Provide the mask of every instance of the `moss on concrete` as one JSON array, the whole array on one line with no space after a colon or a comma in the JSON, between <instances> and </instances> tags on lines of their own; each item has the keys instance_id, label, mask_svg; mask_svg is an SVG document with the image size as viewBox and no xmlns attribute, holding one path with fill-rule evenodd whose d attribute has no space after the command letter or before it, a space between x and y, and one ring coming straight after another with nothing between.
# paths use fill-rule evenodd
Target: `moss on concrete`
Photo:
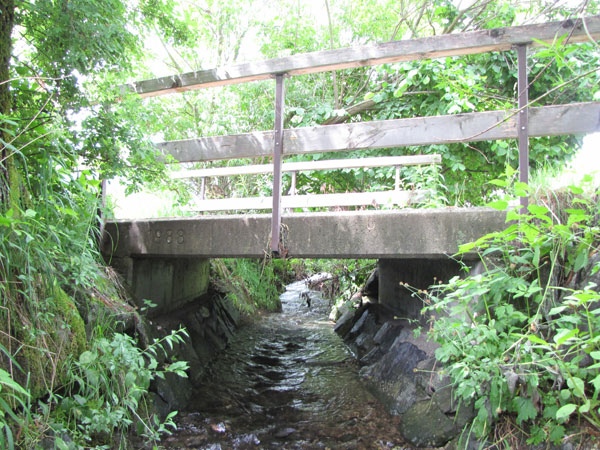
<instances>
[{"instance_id":1,"label":"moss on concrete","mask_svg":"<svg viewBox=\"0 0 600 450\"><path fill-rule=\"evenodd\" d=\"M79 313L72 298L56 284L46 288L39 289L48 293L39 296L41 304L36 315L26 314L22 310L18 317L11 317L13 341L21 343L20 348L15 355L17 363L24 370L15 372L15 378L20 384L28 387L33 398L38 398L47 394L49 390L53 389L67 382L67 364L71 357L75 359L86 349L87 341L84 322Z\"/></svg>"}]
</instances>

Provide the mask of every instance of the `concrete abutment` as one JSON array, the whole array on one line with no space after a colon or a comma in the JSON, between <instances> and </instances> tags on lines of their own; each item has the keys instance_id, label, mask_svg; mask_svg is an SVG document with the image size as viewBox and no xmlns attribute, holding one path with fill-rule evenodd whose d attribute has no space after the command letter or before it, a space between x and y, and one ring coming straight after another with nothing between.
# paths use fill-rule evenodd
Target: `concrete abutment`
<instances>
[{"instance_id":1,"label":"concrete abutment","mask_svg":"<svg viewBox=\"0 0 600 450\"><path fill-rule=\"evenodd\" d=\"M426 291L433 285L441 283L447 283L452 277L467 275L463 269L464 265L470 266L474 264L476 260L469 260L460 262L448 256L442 256L434 258L380 259L377 264L379 277L378 286L378 302L384 306L400 319L417 320L423 324L426 319L420 312L424 306L422 296L415 294L417 290Z\"/></svg>"},{"instance_id":2,"label":"concrete abutment","mask_svg":"<svg viewBox=\"0 0 600 450\"><path fill-rule=\"evenodd\" d=\"M207 293L209 285L209 259L197 257L145 257L141 258L129 256L125 257L114 257L108 263L123 277L138 308L146 310L149 317L171 313L180 309L196 299ZM155 305L150 307L149 304Z\"/></svg>"}]
</instances>

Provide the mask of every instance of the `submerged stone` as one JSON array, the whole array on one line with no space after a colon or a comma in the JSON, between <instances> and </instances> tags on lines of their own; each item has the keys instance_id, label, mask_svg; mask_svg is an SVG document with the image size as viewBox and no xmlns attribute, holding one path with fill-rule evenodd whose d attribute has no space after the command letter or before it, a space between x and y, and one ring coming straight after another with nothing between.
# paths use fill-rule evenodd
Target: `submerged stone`
<instances>
[{"instance_id":1,"label":"submerged stone","mask_svg":"<svg viewBox=\"0 0 600 450\"><path fill-rule=\"evenodd\" d=\"M456 430L453 421L440 411L436 404L430 400L426 400L415 403L403 416L400 429L403 436L413 445L417 447L439 447L444 445L455 436Z\"/></svg>"}]
</instances>

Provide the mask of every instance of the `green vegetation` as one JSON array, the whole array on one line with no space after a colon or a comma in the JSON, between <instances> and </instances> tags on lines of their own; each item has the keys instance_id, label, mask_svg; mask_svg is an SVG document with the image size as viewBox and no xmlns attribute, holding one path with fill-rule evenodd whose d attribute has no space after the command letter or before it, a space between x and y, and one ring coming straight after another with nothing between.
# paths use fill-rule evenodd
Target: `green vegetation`
<instances>
[{"instance_id":1,"label":"green vegetation","mask_svg":"<svg viewBox=\"0 0 600 450\"><path fill-rule=\"evenodd\" d=\"M172 29L168 19L156 19L169 11L169 4L140 1L134 8L116 0L54 2L50 1L16 2L9 0L0 4L0 448L38 448L47 444L67 448L123 446L129 423L141 423L140 436L149 442L155 441L166 426L142 406L151 379L169 370L182 375L183 363L162 367L152 353L181 339L180 332L145 349L138 348L132 338L114 333L117 318L131 311L98 253L99 224L98 209L99 179L128 174L132 187L158 175L164 168L156 162L151 147L131 118L103 104L115 70L126 73L140 54L138 35L151 27Z\"/></svg>"},{"instance_id":2,"label":"green vegetation","mask_svg":"<svg viewBox=\"0 0 600 450\"><path fill-rule=\"evenodd\" d=\"M174 429L173 417L178 413L173 410L163 422L152 410L152 406L147 404L145 396L153 379L157 377L164 378L166 373L174 373L182 377L186 377L187 362L179 361L167 365L160 370L158 360L166 355L165 346L172 348L174 344L182 343L185 330L178 330L161 339L156 339L146 348L141 350L131 336L115 333L110 339L100 338L94 340L89 350L84 352L71 364L69 376L73 385L69 387L69 396L57 395L57 414L69 428L65 429L69 437L83 443L109 443L114 446L118 442L119 449L128 447L130 425L135 424L138 435L150 442L157 442L163 433L168 432L168 427ZM67 447L62 439L58 437L56 445Z\"/></svg>"},{"instance_id":3,"label":"green vegetation","mask_svg":"<svg viewBox=\"0 0 600 450\"><path fill-rule=\"evenodd\" d=\"M210 13L191 4L187 20L200 24L217 17L219 26L195 31L195 41L207 49L199 62L197 49L175 42L164 42L169 51L169 68L173 73L330 48L435 35L445 32L469 31L596 14L599 3L590 1L572 8L559 8L548 2L478 1L464 10L455 9L454 2L443 0L415 0L406 2L337 0L329 2L331 25L322 18L324 11L308 3L285 1L269 6L273 14L262 14L261 3L256 0L211 3ZM388 64L374 67L292 77L286 80L286 127L292 128L335 123L428 116L514 108L516 104L516 56L510 52ZM273 82L255 82L221 88L188 92L178 96L166 96L149 99L146 107L161 113L147 123L148 133L157 133L169 140L273 129ZM402 148L393 148L292 156L287 161L428 153L442 154L441 174L446 190L437 193L435 204L456 205L483 205L492 198L493 186L488 182L499 177L507 164L517 167L517 148L515 140ZM592 100L598 91L597 48L594 43L564 46L562 37L553 45L530 51L529 62L532 106ZM370 191L394 185L394 168L352 169L298 173L296 188L301 193ZM207 179L206 196L211 198L270 195L270 176L257 176ZM531 138L531 170L544 166L559 167L572 156L579 142L577 137ZM198 166L245 165L248 160L203 163ZM402 174L408 188L415 168L405 168ZM191 180L189 187L194 193L200 193L200 182ZM283 174L284 191L291 186L290 174ZM165 113L178 119L165 122L162 118Z\"/></svg>"},{"instance_id":4,"label":"green vegetation","mask_svg":"<svg viewBox=\"0 0 600 450\"><path fill-rule=\"evenodd\" d=\"M457 277L432 289L423 299L427 305L425 310L435 314L430 335L441 345L435 354L452 380L457 398L464 404L474 404L477 414L471 429L479 436L488 436L494 422L502 421L523 433L530 444L545 442L561 443L568 427L581 426L600 431L600 377L597 372L600 365L600 315L598 286L590 279L600 271L599 247L600 243L600 190L592 184L589 176L584 179L585 187L571 186L563 191L548 191L535 197L525 213L509 208L507 230L489 234L473 243L462 246L459 254L479 251L485 271L461 279ZM496 432L496 444L515 445L509 433ZM532 189L521 183L515 183L514 190L517 195L530 196ZM502 180L494 180L494 185L507 190L514 185ZM508 208L504 198L491 204L498 209Z\"/></svg>"},{"instance_id":5,"label":"green vegetation","mask_svg":"<svg viewBox=\"0 0 600 450\"><path fill-rule=\"evenodd\" d=\"M277 311L281 309L279 297L285 283L285 261L281 260L223 259L212 259L211 263L214 276L212 283L222 290L243 313L250 314L258 310L269 311Z\"/></svg>"}]
</instances>

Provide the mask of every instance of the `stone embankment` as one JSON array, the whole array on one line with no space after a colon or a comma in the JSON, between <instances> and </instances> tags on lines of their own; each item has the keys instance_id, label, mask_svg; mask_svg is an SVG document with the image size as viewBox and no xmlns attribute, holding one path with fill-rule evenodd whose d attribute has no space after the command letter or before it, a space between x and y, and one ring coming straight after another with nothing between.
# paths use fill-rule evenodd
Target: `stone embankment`
<instances>
[{"instance_id":1,"label":"stone embankment","mask_svg":"<svg viewBox=\"0 0 600 450\"><path fill-rule=\"evenodd\" d=\"M353 351L362 366L360 373L374 395L383 403L390 413L402 417L400 430L404 438L415 447L441 447L460 435L464 427L474 416L473 408L469 405L459 404L453 401L450 380L442 374L434 356L436 345L426 339L425 334L418 334L419 324L407 319L397 317L383 305L369 302L367 297L363 297L363 303L356 308L349 308L337 321L335 330Z\"/></svg>"},{"instance_id":2,"label":"stone embankment","mask_svg":"<svg viewBox=\"0 0 600 450\"><path fill-rule=\"evenodd\" d=\"M193 388L199 384L205 374L207 367L213 358L227 346L240 321L240 314L231 301L218 293L209 291L182 308L165 315L143 320L136 325L136 329L143 344L151 343L153 339L160 338L180 328L186 329L188 336L183 344L178 344L166 355L159 355L164 361L185 361L189 363L188 378L182 378L174 374L167 374L164 379L156 379L150 389L156 410L162 418L172 411L184 409L188 404L192 396Z\"/></svg>"}]
</instances>

